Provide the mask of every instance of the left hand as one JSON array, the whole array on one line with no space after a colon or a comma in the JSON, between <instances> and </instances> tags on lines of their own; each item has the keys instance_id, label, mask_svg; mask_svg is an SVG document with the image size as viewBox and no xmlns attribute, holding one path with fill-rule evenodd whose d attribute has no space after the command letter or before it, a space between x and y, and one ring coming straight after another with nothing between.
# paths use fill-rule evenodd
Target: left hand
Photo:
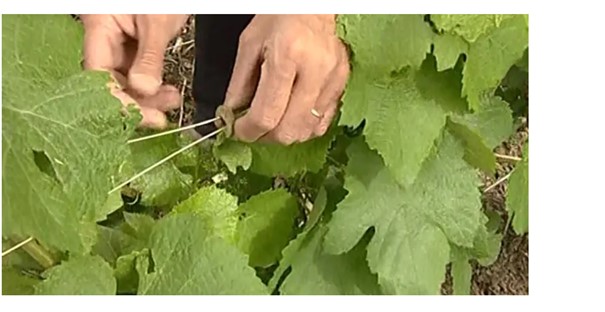
<instances>
[{"instance_id":1,"label":"left hand","mask_svg":"<svg viewBox=\"0 0 605 312\"><path fill-rule=\"evenodd\" d=\"M286 145L305 141L325 134L338 109L338 103L346 85L349 73L349 62L346 48L337 35L335 15L256 15L240 37L238 51L230 83L227 91L224 105L234 110L251 105L250 110L234 123L234 137L246 142L261 141L280 143Z\"/></svg>"}]
</instances>

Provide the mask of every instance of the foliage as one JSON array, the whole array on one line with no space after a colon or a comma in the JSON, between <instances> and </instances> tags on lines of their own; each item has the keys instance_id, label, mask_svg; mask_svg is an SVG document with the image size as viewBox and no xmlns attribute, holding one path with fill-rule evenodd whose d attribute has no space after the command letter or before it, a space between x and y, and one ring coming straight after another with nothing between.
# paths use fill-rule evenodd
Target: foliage
<instances>
[{"instance_id":1,"label":"foliage","mask_svg":"<svg viewBox=\"0 0 605 312\"><path fill-rule=\"evenodd\" d=\"M473 262L489 266L499 254L502 237L481 207L480 174L493 175L497 164L492 150L513 135L515 118L520 111L523 73L528 73L527 17L511 15L341 15L338 20L338 33L350 49L352 72L342 99L341 113L327 135L292 147L222 140L195 148L165 163L119 191L109 192L114 186L190 141L186 136L175 135L129 144L128 139L149 133L135 128L140 116L133 108L126 112L109 91L110 78L106 73L81 71L80 64L83 35L81 25L66 16L11 15L3 17L3 105L3 250L30 236L36 240L3 258L3 294L280 294L284 295L439 294L447 264L451 264L455 295L469 293ZM512 176L506 202L515 232L528 231L528 146Z\"/></svg>"}]
</instances>

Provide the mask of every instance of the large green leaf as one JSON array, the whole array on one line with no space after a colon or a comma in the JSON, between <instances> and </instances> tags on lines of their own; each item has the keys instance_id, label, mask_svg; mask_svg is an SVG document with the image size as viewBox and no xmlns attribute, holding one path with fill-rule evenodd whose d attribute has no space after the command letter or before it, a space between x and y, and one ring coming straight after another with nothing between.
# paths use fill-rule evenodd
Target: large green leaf
<instances>
[{"instance_id":1,"label":"large green leaf","mask_svg":"<svg viewBox=\"0 0 605 312\"><path fill-rule=\"evenodd\" d=\"M506 205L509 216L512 216L512 225L515 232L522 234L528 232L528 208L529 204L528 200L529 192L529 143L526 143L523 149L523 159L518 163L510 177L507 194Z\"/></svg>"},{"instance_id":2,"label":"large green leaf","mask_svg":"<svg viewBox=\"0 0 605 312\"><path fill-rule=\"evenodd\" d=\"M8 15L3 18L2 47L2 141L3 177L2 201L3 235L33 236L43 243L76 253L86 253L95 242L95 222L102 218L99 209L104 211L108 191L118 182L115 176L119 167L128 156L129 151L125 143L133 127L124 127L124 119L120 114L121 103L110 94L107 84L110 80L108 74L92 72L82 72L80 65L82 42L82 28L68 16Z\"/></svg>"},{"instance_id":3,"label":"large green leaf","mask_svg":"<svg viewBox=\"0 0 605 312\"><path fill-rule=\"evenodd\" d=\"M216 141L216 142L213 146L213 154L216 158L221 160L227 167L229 171L235 174L238 167L242 167L244 170L248 170L250 168L252 161L252 152L250 146L234 140L229 139L229 140Z\"/></svg>"},{"instance_id":4,"label":"large green leaf","mask_svg":"<svg viewBox=\"0 0 605 312\"><path fill-rule=\"evenodd\" d=\"M324 245L328 252L338 254L345 252L353 248L368 229L373 226L376 232L368 246L368 261L372 272L378 273L379 282L384 292L395 294L438 294L445 271L445 266L449 261L449 241L462 246L472 246L476 232L481 224L481 210L480 194L477 188L479 184L475 171L463 159L464 147L447 131L436 149L424 163L415 183L406 189L401 188L386 167L378 154L372 151L360 140L353 143L348 150L350 161L346 169L345 188L350 192L332 216Z\"/></svg>"},{"instance_id":5,"label":"large green leaf","mask_svg":"<svg viewBox=\"0 0 605 312\"><path fill-rule=\"evenodd\" d=\"M415 80L415 72L408 70L402 73L395 79L384 81L369 80L365 72L360 70L352 73L344 98L342 124L355 125L364 118L367 122L365 132L369 146L377 150L383 157L387 166L391 169L397 181L405 186L410 185L420 170L423 161L429 154L435 140L439 135L446 122L446 111L432 98L424 97Z\"/></svg>"},{"instance_id":6,"label":"large green leaf","mask_svg":"<svg viewBox=\"0 0 605 312\"><path fill-rule=\"evenodd\" d=\"M45 273L48 277L36 286L36 294L41 295L116 295L116 281L114 277L112 268L100 256L78 256L50 269Z\"/></svg>"},{"instance_id":7,"label":"large green leaf","mask_svg":"<svg viewBox=\"0 0 605 312\"><path fill-rule=\"evenodd\" d=\"M128 254L134 251L138 251L142 250L148 246L148 240L153 226L155 222L150 216L142 214L130 213L124 213L125 222L116 227L98 226L98 232L99 238L97 244L94 245L93 252L102 257L108 262L113 265L121 255Z\"/></svg>"},{"instance_id":8,"label":"large green leaf","mask_svg":"<svg viewBox=\"0 0 605 312\"><path fill-rule=\"evenodd\" d=\"M468 43L461 38L457 36L447 33L434 37L434 49L433 53L437 59L437 70L442 71L451 68L455 66L461 54L466 54L469 47Z\"/></svg>"},{"instance_id":9,"label":"large green leaf","mask_svg":"<svg viewBox=\"0 0 605 312\"><path fill-rule=\"evenodd\" d=\"M480 98L483 93L487 92L492 93L502 80L510 68L522 58L525 50L528 46L528 27L522 15L518 15L511 18L505 19L496 30L479 36L477 40L471 44L468 53L467 61L463 73L463 88L462 92L463 96L467 96L470 108L476 111L480 106Z\"/></svg>"},{"instance_id":10,"label":"large green leaf","mask_svg":"<svg viewBox=\"0 0 605 312\"><path fill-rule=\"evenodd\" d=\"M353 59L354 65L364 67L367 75L375 77L388 76L391 71L398 70L406 66L419 67L426 55L430 50L433 34L429 26L424 20L422 15L377 15L358 14L354 15L339 15L339 23L344 32L340 34L354 52Z\"/></svg>"},{"instance_id":11,"label":"large green leaf","mask_svg":"<svg viewBox=\"0 0 605 312\"><path fill-rule=\"evenodd\" d=\"M295 226L295 220L299 213L298 204L296 198L283 189L278 189L264 192L252 197L238 208L238 212L240 219L237 225L238 245L240 249L250 256L249 264L254 267L258 266L263 267L268 266L278 261L281 257L281 251L293 237Z\"/></svg>"},{"instance_id":12,"label":"large green leaf","mask_svg":"<svg viewBox=\"0 0 605 312\"><path fill-rule=\"evenodd\" d=\"M191 213L184 212L168 216L159 221L153 230L150 241L153 264L147 257L139 257L136 264L140 279L138 290L138 294L147 295L239 295L266 294L266 289L261 280L256 277L253 269L247 265L249 259L234 246L212 232L205 221Z\"/></svg>"}]
</instances>

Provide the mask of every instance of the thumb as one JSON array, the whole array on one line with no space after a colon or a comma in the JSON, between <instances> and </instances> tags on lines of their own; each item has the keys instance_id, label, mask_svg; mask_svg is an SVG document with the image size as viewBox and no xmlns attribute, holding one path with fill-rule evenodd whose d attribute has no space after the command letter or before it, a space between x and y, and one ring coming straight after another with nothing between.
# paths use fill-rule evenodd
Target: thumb
<instances>
[{"instance_id":1,"label":"thumb","mask_svg":"<svg viewBox=\"0 0 605 312\"><path fill-rule=\"evenodd\" d=\"M137 52L128 76L129 87L136 92L143 96L150 96L157 93L162 83L162 74L164 62L164 54L167 47L174 34L167 29L160 21L153 20L151 21L136 22L139 29L138 47Z\"/></svg>"}]
</instances>

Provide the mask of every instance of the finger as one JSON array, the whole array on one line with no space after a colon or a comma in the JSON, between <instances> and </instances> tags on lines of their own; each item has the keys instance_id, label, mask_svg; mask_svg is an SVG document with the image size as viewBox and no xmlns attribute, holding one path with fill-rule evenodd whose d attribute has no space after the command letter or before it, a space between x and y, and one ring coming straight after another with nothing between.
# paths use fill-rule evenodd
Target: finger
<instances>
[{"instance_id":1,"label":"finger","mask_svg":"<svg viewBox=\"0 0 605 312\"><path fill-rule=\"evenodd\" d=\"M141 106L138 101L122 89L118 84L123 84L121 83L126 79L118 73L113 75L117 83L110 83L110 91L113 96L120 100L120 101L125 108L129 105L135 105L136 108L138 108L142 116L142 120L139 126L157 129L162 129L166 127L168 123L166 116L162 112L156 108Z\"/></svg>"},{"instance_id":2,"label":"finger","mask_svg":"<svg viewBox=\"0 0 605 312\"><path fill-rule=\"evenodd\" d=\"M120 33L113 33L112 31L101 25L92 24L85 29L83 53L84 57L83 67L87 70L114 70L120 67L125 60L125 54L123 49L121 48L122 40Z\"/></svg>"},{"instance_id":3,"label":"finger","mask_svg":"<svg viewBox=\"0 0 605 312\"><path fill-rule=\"evenodd\" d=\"M254 95L259 77L259 72L261 52L261 45L257 43L248 37L247 33L244 32L240 38L238 49L231 78L225 96L224 105L234 110L245 107L249 105Z\"/></svg>"},{"instance_id":4,"label":"finger","mask_svg":"<svg viewBox=\"0 0 605 312\"><path fill-rule=\"evenodd\" d=\"M347 62L338 66L334 71L332 77L323 89L317 101L316 111L323 115L321 119L315 127L313 132L315 136L321 136L325 134L330 126L334 117L338 111L339 107L339 103L347 83L350 70Z\"/></svg>"},{"instance_id":5,"label":"finger","mask_svg":"<svg viewBox=\"0 0 605 312\"><path fill-rule=\"evenodd\" d=\"M311 138L314 132L315 127L319 124L320 119L312 114L312 110L315 106L321 90L323 79L321 79L322 75L317 75L308 70L300 72L294 84L286 112L276 128L269 132L262 140L288 145L299 142L303 142Z\"/></svg>"},{"instance_id":6,"label":"finger","mask_svg":"<svg viewBox=\"0 0 605 312\"><path fill-rule=\"evenodd\" d=\"M152 108L165 112L170 110L179 108L182 103L182 97L178 89L171 85L162 85L159 90L155 95L148 97L141 97L137 99L141 106Z\"/></svg>"},{"instance_id":7,"label":"finger","mask_svg":"<svg viewBox=\"0 0 605 312\"><path fill-rule=\"evenodd\" d=\"M139 44L136 55L131 69L128 76L129 86L135 91L143 96L151 96L158 92L162 82L162 74L164 62L164 53L169 43L173 36L171 32L162 29L163 23L146 23L140 22Z\"/></svg>"},{"instance_id":8,"label":"finger","mask_svg":"<svg viewBox=\"0 0 605 312\"><path fill-rule=\"evenodd\" d=\"M295 68L295 64L286 59L277 59L274 55L271 58L266 60L261 67L260 81L249 111L235 122L234 127L234 133L236 137L245 142L253 142L275 128L279 123L286 110L296 73Z\"/></svg>"},{"instance_id":9,"label":"finger","mask_svg":"<svg viewBox=\"0 0 605 312\"><path fill-rule=\"evenodd\" d=\"M166 115L162 112L154 108L147 107L141 106L140 111L143 117L140 126L142 127L156 129L163 129L167 127L168 121Z\"/></svg>"}]
</instances>

